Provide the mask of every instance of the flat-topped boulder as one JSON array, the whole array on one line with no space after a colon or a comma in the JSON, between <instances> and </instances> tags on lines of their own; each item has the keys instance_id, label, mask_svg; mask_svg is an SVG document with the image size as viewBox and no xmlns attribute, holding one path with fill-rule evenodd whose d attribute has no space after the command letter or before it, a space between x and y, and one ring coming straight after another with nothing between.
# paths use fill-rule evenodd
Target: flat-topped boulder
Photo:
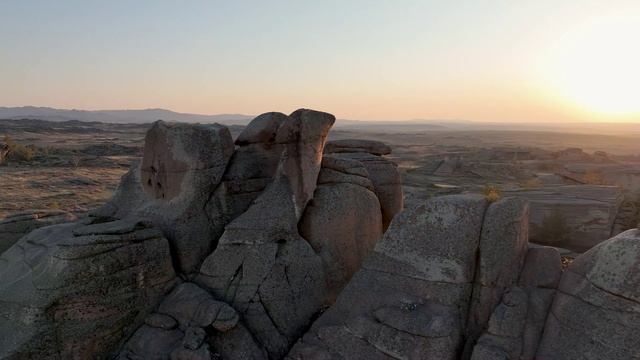
<instances>
[{"instance_id":1,"label":"flat-topped boulder","mask_svg":"<svg viewBox=\"0 0 640 360\"><path fill-rule=\"evenodd\" d=\"M325 149L325 153L347 153L360 152L369 153L375 155L386 155L391 154L391 148L382 142L373 140L353 139L342 139L340 140L334 140L327 142Z\"/></svg>"}]
</instances>

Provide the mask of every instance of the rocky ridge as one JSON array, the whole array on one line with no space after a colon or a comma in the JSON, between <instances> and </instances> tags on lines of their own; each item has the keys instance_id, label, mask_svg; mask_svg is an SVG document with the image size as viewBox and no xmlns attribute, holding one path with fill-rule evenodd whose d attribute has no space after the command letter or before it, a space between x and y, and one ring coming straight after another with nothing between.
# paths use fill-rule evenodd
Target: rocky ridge
<instances>
[{"instance_id":1,"label":"rocky ridge","mask_svg":"<svg viewBox=\"0 0 640 360\"><path fill-rule=\"evenodd\" d=\"M0 359L9 359L295 359L561 359L637 359L640 352L639 326L640 233L634 228L588 250L563 271L559 252L554 248L529 245L529 202L513 197L491 202L479 195L453 195L432 198L404 211L400 176L394 163L385 157L392 150L381 142L358 140L325 141L335 118L326 113L301 108L292 114L266 113L253 120L233 143L227 128L221 125L203 126L158 122L147 132L143 159L126 174L111 201L82 219L57 219L23 236L0 255ZM26 216L0 225L33 219Z\"/></svg>"}]
</instances>

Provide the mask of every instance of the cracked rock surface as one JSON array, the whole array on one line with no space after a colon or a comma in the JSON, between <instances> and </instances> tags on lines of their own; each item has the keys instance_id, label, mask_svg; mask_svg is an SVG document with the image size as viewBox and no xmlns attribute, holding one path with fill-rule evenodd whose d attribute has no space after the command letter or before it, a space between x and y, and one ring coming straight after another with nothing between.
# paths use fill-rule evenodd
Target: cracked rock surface
<instances>
[{"instance_id":1,"label":"cracked rock surface","mask_svg":"<svg viewBox=\"0 0 640 360\"><path fill-rule=\"evenodd\" d=\"M106 358L107 354L117 350L119 344L141 324L146 316L173 285L175 280L168 243L160 231L139 222L122 220L93 224L78 222L39 228L23 238L0 257L0 359L32 359Z\"/></svg>"}]
</instances>

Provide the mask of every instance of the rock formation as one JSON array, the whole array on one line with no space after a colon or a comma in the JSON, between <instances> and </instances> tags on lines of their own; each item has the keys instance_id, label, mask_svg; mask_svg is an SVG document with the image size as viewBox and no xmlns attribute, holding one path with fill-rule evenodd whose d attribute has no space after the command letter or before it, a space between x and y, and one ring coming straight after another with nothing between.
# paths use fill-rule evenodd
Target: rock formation
<instances>
[{"instance_id":1,"label":"rock formation","mask_svg":"<svg viewBox=\"0 0 640 360\"><path fill-rule=\"evenodd\" d=\"M242 315L245 324L272 357L279 358L285 355L290 345L299 337L314 315L319 311L327 292L322 261L307 241L298 234L297 224L308 201L312 198L321 164L324 142L335 119L333 115L305 110L298 110L283 122L276 131L275 140L283 149L274 179L247 210L227 225L216 250L203 262L197 281L220 299L230 304Z\"/></svg>"},{"instance_id":2,"label":"rock formation","mask_svg":"<svg viewBox=\"0 0 640 360\"><path fill-rule=\"evenodd\" d=\"M168 243L160 231L137 221L118 220L110 222L87 224L80 222L56 225L37 229L20 240L0 257L0 359L73 359L105 358L107 354L114 352L122 342L143 320L173 285L175 280Z\"/></svg>"},{"instance_id":3,"label":"rock formation","mask_svg":"<svg viewBox=\"0 0 640 360\"><path fill-rule=\"evenodd\" d=\"M479 195L464 194L429 198L404 212L398 167L386 157L391 148L379 142L349 139L325 143L335 117L326 113L303 109L288 115L273 112L257 116L238 136L234 147L226 126L155 123L147 134L143 159L126 174L111 201L80 220L56 213L41 219L31 213L0 222L0 235L25 236L5 242L8 249L0 255L0 359L236 360L307 359L425 359L429 360L640 359L640 229L629 230L588 250L563 271L558 249L528 244L530 204L521 197L507 197L493 201Z\"/></svg>"},{"instance_id":4,"label":"rock formation","mask_svg":"<svg viewBox=\"0 0 640 360\"><path fill-rule=\"evenodd\" d=\"M588 353L589 358L615 360L640 358L640 285L640 229L632 229L596 246L576 259L563 274L544 329L544 333L536 358L564 360L582 358Z\"/></svg>"},{"instance_id":5,"label":"rock formation","mask_svg":"<svg viewBox=\"0 0 640 360\"><path fill-rule=\"evenodd\" d=\"M120 186L110 202L93 214L98 217L145 219L161 230L170 242L178 272L193 273L202 261L215 247L217 239L224 229L224 225L211 220L204 210L210 195L221 180L229 160L234 150L231 136L227 128L219 125L209 126L178 124L169 124L158 120L146 134L143 161L139 166L134 165L129 173L124 175Z\"/></svg>"},{"instance_id":6,"label":"rock formation","mask_svg":"<svg viewBox=\"0 0 640 360\"><path fill-rule=\"evenodd\" d=\"M299 224L300 233L320 256L323 261L329 293L328 303L332 303L337 295L360 267L367 255L371 252L382 233L382 215L379 201L373 190L373 183L369 180L366 168L358 161L324 155L314 198L307 207L304 215Z\"/></svg>"},{"instance_id":7,"label":"rock formation","mask_svg":"<svg viewBox=\"0 0 640 360\"><path fill-rule=\"evenodd\" d=\"M384 144L374 141L369 141L349 139L328 142L325 152L338 157L349 158L359 161L364 165L374 186L374 191L379 198L383 219L383 229L386 231L392 219L403 207L403 196L401 179L395 163L377 155L383 155L390 154L390 149Z\"/></svg>"}]
</instances>

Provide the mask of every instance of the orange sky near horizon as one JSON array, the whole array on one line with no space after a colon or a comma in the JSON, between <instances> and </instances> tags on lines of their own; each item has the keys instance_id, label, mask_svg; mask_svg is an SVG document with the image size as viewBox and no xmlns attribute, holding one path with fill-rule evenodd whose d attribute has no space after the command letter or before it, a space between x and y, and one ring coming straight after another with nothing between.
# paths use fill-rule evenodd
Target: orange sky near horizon
<instances>
[{"instance_id":1,"label":"orange sky near horizon","mask_svg":"<svg viewBox=\"0 0 640 360\"><path fill-rule=\"evenodd\" d=\"M164 108L179 112L209 114L226 113L257 114L268 111L289 112L301 106L327 111L345 119L372 120L451 119L500 122L640 121L640 36L640 1L507 1L441 3L437 1L331 1L321 4L291 1L231 3L222 1L195 1L183 6L171 1L87 3L77 0L24 2L11 0L0 3L0 43L5 51L0 58L0 106L44 106L83 109L125 109Z\"/></svg>"}]
</instances>

